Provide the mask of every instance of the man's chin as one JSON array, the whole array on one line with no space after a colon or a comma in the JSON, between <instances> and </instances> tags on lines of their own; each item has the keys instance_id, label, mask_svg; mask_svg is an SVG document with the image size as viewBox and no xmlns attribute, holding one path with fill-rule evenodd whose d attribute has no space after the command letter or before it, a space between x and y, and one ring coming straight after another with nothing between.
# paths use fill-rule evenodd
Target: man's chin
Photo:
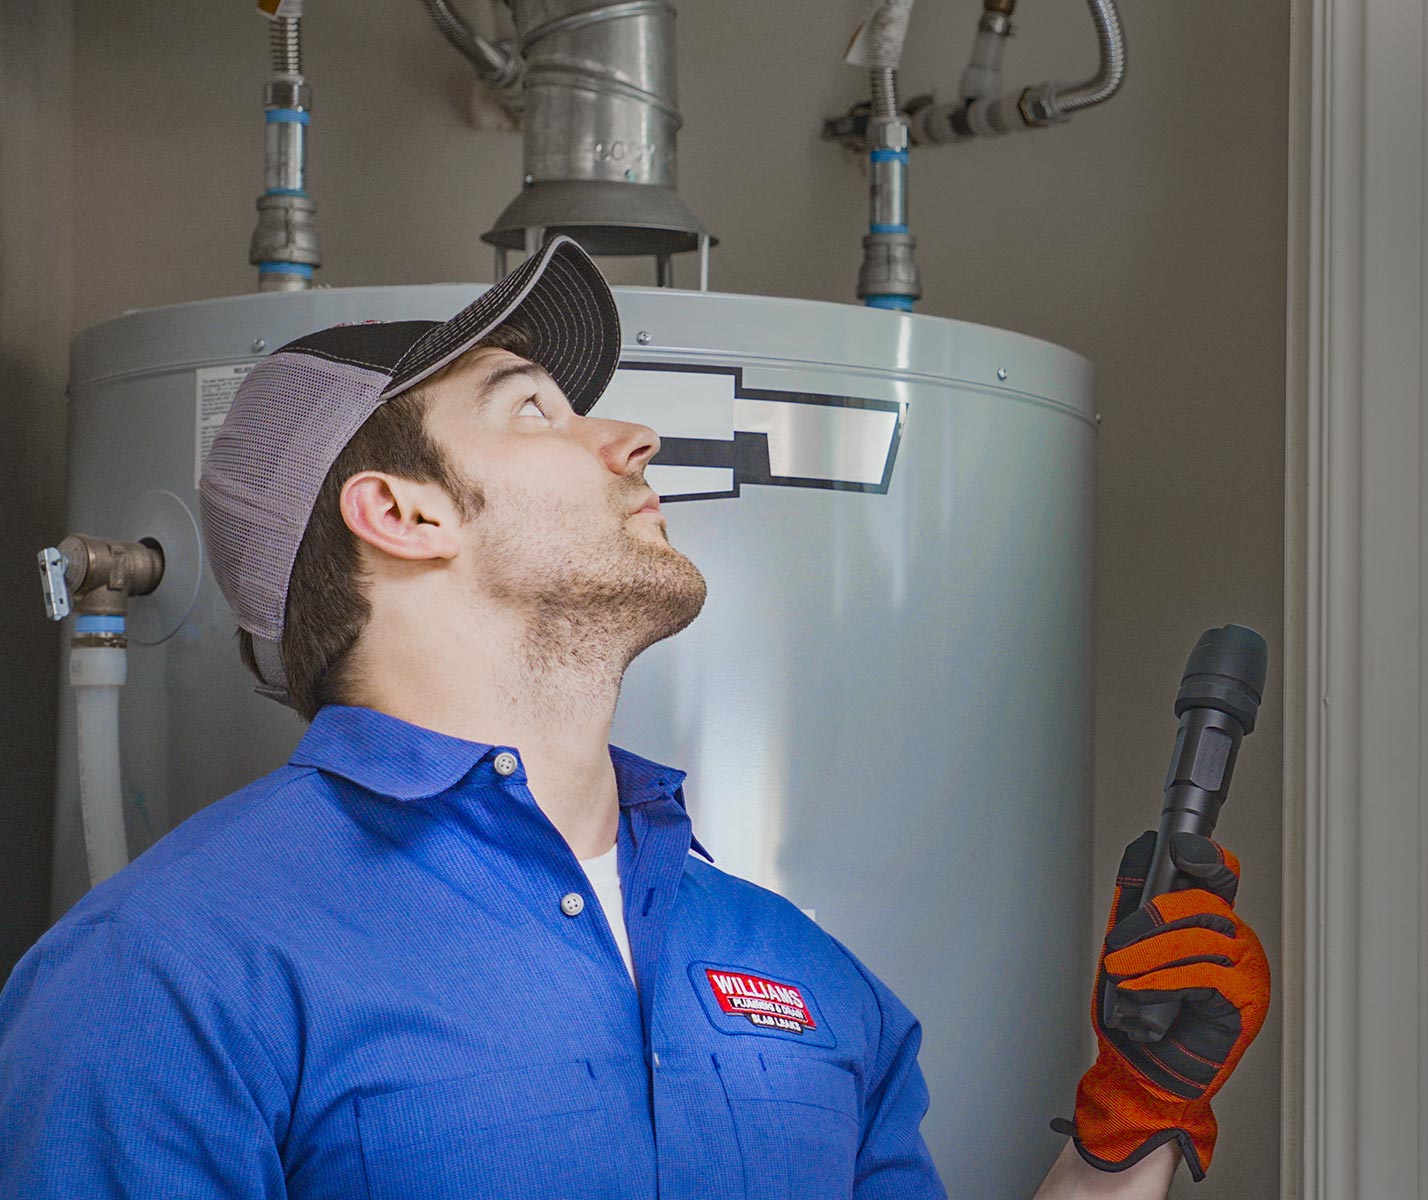
<instances>
[{"instance_id":1,"label":"man's chin","mask_svg":"<svg viewBox=\"0 0 1428 1200\"><path fill-rule=\"evenodd\" d=\"M692 622L702 609L707 596L707 582L693 562L664 537L657 539L641 538L640 554L642 569L635 573L627 599L631 618L638 620L643 616L647 639L641 638L644 649L679 632Z\"/></svg>"}]
</instances>

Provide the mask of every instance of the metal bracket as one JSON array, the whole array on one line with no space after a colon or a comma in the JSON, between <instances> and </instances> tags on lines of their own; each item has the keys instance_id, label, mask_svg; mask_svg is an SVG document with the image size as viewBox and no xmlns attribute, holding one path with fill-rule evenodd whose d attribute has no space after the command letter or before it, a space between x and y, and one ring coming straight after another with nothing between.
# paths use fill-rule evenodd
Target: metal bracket
<instances>
[{"instance_id":1,"label":"metal bracket","mask_svg":"<svg viewBox=\"0 0 1428 1200\"><path fill-rule=\"evenodd\" d=\"M45 548L37 554L46 614L49 619L58 621L68 616L71 610L71 602L65 576L69 563L68 557L57 548Z\"/></svg>"}]
</instances>

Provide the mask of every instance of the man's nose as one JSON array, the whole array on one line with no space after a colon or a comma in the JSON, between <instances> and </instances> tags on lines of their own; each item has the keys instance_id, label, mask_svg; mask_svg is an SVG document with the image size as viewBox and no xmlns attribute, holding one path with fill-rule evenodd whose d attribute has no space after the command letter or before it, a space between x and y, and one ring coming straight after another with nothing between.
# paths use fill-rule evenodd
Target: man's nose
<instances>
[{"instance_id":1,"label":"man's nose","mask_svg":"<svg viewBox=\"0 0 1428 1200\"><path fill-rule=\"evenodd\" d=\"M636 423L587 417L588 422L597 428L591 431L596 434L602 459L609 470L618 475L639 474L657 453L661 443L658 435L651 427Z\"/></svg>"}]
</instances>

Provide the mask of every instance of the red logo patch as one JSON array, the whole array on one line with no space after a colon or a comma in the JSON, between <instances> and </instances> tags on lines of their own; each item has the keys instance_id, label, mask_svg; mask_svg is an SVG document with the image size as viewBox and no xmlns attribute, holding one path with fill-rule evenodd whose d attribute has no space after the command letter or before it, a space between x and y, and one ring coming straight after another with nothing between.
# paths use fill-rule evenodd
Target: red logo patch
<instances>
[{"instance_id":1,"label":"red logo patch","mask_svg":"<svg viewBox=\"0 0 1428 1200\"><path fill-rule=\"evenodd\" d=\"M761 1028L772 1028L800 1034L817 1027L798 987L745 973L706 969L705 973L722 1011L729 1014L745 1016L754 1025Z\"/></svg>"}]
</instances>

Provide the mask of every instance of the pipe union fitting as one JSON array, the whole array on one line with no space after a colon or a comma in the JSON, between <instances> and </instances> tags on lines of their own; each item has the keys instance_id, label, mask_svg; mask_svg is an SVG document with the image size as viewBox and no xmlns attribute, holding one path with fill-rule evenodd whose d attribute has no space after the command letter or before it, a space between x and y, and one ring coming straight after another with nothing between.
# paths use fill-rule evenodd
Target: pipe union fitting
<instances>
[{"instance_id":1,"label":"pipe union fitting","mask_svg":"<svg viewBox=\"0 0 1428 1200\"><path fill-rule=\"evenodd\" d=\"M864 299L871 295L898 295L918 299L922 294L917 267L914 257L915 239L908 233L871 233L863 238L864 256L860 269L857 290L857 298Z\"/></svg>"},{"instance_id":2,"label":"pipe union fitting","mask_svg":"<svg viewBox=\"0 0 1428 1200\"><path fill-rule=\"evenodd\" d=\"M256 201L259 218L250 247L249 261L256 266L266 262L289 262L317 267L321 262L314 218L316 205L307 197L291 195L262 195Z\"/></svg>"}]
</instances>

